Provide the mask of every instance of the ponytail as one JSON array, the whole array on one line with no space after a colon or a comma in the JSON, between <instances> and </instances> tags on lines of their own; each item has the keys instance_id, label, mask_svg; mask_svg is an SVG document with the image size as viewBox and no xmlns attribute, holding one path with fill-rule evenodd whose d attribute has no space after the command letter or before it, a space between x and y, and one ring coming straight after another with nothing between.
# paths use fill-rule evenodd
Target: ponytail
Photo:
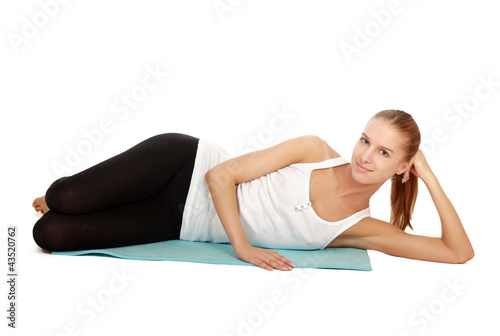
<instances>
[{"instance_id":1,"label":"ponytail","mask_svg":"<svg viewBox=\"0 0 500 336\"><path fill-rule=\"evenodd\" d=\"M412 173L410 173L408 182L402 183L403 174L398 175L396 174L391 177L391 210L390 223L404 231L408 226L413 230L411 223L411 219L418 194L418 178ZM391 123L393 127L400 132L402 137L406 138L405 147L406 154L405 161L409 162L418 151L421 139L420 132L418 126L410 114L400 110L384 110L376 114L371 118L381 118Z\"/></svg>"},{"instance_id":2,"label":"ponytail","mask_svg":"<svg viewBox=\"0 0 500 336\"><path fill-rule=\"evenodd\" d=\"M397 175L393 175L391 179L391 211L390 222L397 227L404 231L408 225L413 230L411 223L411 219L418 194L418 179L414 174L410 173L409 179L404 183L402 183L402 176L405 174Z\"/></svg>"}]
</instances>

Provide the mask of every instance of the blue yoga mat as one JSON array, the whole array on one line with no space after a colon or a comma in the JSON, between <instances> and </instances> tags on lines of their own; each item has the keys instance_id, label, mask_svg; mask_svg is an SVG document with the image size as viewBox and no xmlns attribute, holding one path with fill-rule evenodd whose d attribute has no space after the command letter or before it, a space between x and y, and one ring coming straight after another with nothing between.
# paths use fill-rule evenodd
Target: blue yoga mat
<instances>
[{"instance_id":1,"label":"blue yoga mat","mask_svg":"<svg viewBox=\"0 0 500 336\"><path fill-rule=\"evenodd\" d=\"M55 255L78 256L83 255L104 256L138 260L159 260L193 262L203 263L252 266L254 265L238 259L231 244L224 244L204 242L195 242L179 240L170 240L161 242L112 248L57 252L51 252ZM323 250L296 250L272 249L291 261L299 268L317 268L338 269L372 271L370 260L366 250L354 248L327 248Z\"/></svg>"}]
</instances>

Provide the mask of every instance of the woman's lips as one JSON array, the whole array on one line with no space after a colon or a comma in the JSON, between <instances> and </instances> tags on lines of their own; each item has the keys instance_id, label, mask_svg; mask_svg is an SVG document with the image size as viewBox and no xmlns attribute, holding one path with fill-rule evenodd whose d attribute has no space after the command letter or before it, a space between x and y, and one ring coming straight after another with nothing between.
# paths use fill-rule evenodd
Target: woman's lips
<instances>
[{"instance_id":1,"label":"woman's lips","mask_svg":"<svg viewBox=\"0 0 500 336\"><path fill-rule=\"evenodd\" d=\"M358 164L357 165L358 171L363 172L369 172L372 170L367 169L364 167Z\"/></svg>"}]
</instances>

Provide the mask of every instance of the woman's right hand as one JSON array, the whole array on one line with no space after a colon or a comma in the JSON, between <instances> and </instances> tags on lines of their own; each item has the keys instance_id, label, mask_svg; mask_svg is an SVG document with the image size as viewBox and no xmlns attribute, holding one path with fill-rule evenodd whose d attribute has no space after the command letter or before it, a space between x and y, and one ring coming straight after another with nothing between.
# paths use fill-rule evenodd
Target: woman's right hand
<instances>
[{"instance_id":1,"label":"woman's right hand","mask_svg":"<svg viewBox=\"0 0 500 336\"><path fill-rule=\"evenodd\" d=\"M424 155L423 151L420 148L410 161L408 167L403 176L403 183L409 180L410 176L410 172L420 179L426 183L428 179L434 175Z\"/></svg>"},{"instance_id":2,"label":"woman's right hand","mask_svg":"<svg viewBox=\"0 0 500 336\"><path fill-rule=\"evenodd\" d=\"M236 255L239 259L254 264L264 269L271 271L275 269L285 271L290 271L295 265L290 261L284 257L279 254L275 251L255 247L249 244L246 244L235 249Z\"/></svg>"}]
</instances>

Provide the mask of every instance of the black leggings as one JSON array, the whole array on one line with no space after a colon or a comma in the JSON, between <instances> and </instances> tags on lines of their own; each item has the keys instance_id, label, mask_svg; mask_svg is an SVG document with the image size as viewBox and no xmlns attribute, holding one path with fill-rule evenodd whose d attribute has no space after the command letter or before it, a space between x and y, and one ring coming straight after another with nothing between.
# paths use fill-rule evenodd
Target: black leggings
<instances>
[{"instance_id":1,"label":"black leggings","mask_svg":"<svg viewBox=\"0 0 500 336\"><path fill-rule=\"evenodd\" d=\"M199 139L187 135L175 133L168 133L151 137L126 151L77 174L56 180L46 192L45 199L50 210L37 221L33 229L34 240L41 247L50 251L58 251L105 248L148 243L174 239L179 239L183 210L191 179Z\"/></svg>"}]
</instances>

